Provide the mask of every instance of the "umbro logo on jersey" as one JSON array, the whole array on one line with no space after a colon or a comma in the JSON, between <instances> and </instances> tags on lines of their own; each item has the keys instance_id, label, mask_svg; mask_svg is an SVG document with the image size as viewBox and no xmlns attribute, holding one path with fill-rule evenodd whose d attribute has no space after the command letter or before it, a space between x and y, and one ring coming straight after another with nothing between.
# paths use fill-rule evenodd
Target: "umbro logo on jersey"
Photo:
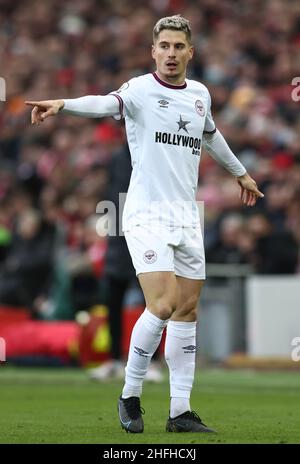
<instances>
[{"instance_id":1,"label":"umbro logo on jersey","mask_svg":"<svg viewBox=\"0 0 300 464\"><path fill-rule=\"evenodd\" d=\"M148 357L149 355L149 353L144 350L143 349L136 346L134 346L134 352L139 355L144 357Z\"/></svg>"},{"instance_id":2,"label":"umbro logo on jersey","mask_svg":"<svg viewBox=\"0 0 300 464\"><path fill-rule=\"evenodd\" d=\"M161 99L163 100L159 100L158 102L160 107L163 108L168 108L169 103L168 101Z\"/></svg>"},{"instance_id":3,"label":"umbro logo on jersey","mask_svg":"<svg viewBox=\"0 0 300 464\"><path fill-rule=\"evenodd\" d=\"M181 348L186 351L183 352L185 353L195 353L196 349L196 346L194 345L189 345Z\"/></svg>"}]
</instances>

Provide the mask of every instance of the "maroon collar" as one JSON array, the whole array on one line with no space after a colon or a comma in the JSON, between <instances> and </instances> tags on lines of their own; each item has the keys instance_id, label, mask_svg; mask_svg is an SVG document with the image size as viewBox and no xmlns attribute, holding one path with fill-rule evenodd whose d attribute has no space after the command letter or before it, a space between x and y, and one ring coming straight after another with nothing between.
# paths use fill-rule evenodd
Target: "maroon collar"
<instances>
[{"instance_id":1,"label":"maroon collar","mask_svg":"<svg viewBox=\"0 0 300 464\"><path fill-rule=\"evenodd\" d=\"M187 87L187 83L185 82L181 85L173 85L165 82L161 80L155 72L152 73L153 76L156 80L158 82L162 85L168 88L173 89L183 89Z\"/></svg>"}]
</instances>

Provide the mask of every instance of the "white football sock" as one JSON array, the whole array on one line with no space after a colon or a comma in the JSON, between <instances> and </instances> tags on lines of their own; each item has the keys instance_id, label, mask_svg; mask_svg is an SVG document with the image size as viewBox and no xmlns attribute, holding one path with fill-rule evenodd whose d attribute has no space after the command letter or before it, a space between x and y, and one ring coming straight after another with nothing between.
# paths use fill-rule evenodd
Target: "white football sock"
<instances>
[{"instance_id":1,"label":"white football sock","mask_svg":"<svg viewBox=\"0 0 300 464\"><path fill-rule=\"evenodd\" d=\"M126 369L125 384L122 393L122 398L127 398L133 396L140 397L142 392L142 385L152 357L160 343L163 331L168 321L160 319L154 315L146 308L134 326L131 337L129 353Z\"/></svg>"},{"instance_id":2,"label":"white football sock","mask_svg":"<svg viewBox=\"0 0 300 464\"><path fill-rule=\"evenodd\" d=\"M170 418L174 418L182 414L187 411L191 411L190 404L190 399L188 398L177 398L171 397L170 406Z\"/></svg>"},{"instance_id":3,"label":"white football sock","mask_svg":"<svg viewBox=\"0 0 300 464\"><path fill-rule=\"evenodd\" d=\"M171 398L170 411L170 417L173 418L187 411L191 410L190 405L190 396L194 379L196 351L196 322L168 321L167 332L165 347L165 358L169 368L170 376L170 394Z\"/></svg>"}]
</instances>

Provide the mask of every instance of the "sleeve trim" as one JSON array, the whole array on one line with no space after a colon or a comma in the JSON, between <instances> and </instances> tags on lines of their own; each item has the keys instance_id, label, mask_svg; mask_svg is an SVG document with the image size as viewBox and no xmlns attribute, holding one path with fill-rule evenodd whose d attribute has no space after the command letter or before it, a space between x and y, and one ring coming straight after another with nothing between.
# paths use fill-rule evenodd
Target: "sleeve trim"
<instances>
[{"instance_id":1,"label":"sleeve trim","mask_svg":"<svg viewBox=\"0 0 300 464\"><path fill-rule=\"evenodd\" d=\"M211 135L215 133L217 129L216 128L215 126L214 130L210 131L205 131L204 129L203 133L205 134L207 134Z\"/></svg>"},{"instance_id":2,"label":"sleeve trim","mask_svg":"<svg viewBox=\"0 0 300 464\"><path fill-rule=\"evenodd\" d=\"M119 111L121 118L124 118L124 104L123 99L117 94L113 93L109 94L117 98L119 102Z\"/></svg>"}]
</instances>

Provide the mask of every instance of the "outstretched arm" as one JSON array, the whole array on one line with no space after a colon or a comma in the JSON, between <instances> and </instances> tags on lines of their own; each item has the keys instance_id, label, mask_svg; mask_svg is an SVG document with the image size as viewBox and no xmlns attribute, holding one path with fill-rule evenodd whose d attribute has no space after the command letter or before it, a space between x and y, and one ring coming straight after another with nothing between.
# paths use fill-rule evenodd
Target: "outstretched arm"
<instances>
[{"instance_id":1,"label":"outstretched arm","mask_svg":"<svg viewBox=\"0 0 300 464\"><path fill-rule=\"evenodd\" d=\"M65 113L79 116L100 118L107 116L115 116L120 114L120 104L118 98L114 95L107 95L103 96L86 96L74 99L49 100L43 101L25 101L26 104L33 107L31 115L31 120L32 124L38 124L44 121L47 117L56 115L59 111L63 111Z\"/></svg>"},{"instance_id":2,"label":"outstretched arm","mask_svg":"<svg viewBox=\"0 0 300 464\"><path fill-rule=\"evenodd\" d=\"M264 197L263 193L258 190L256 182L249 175L244 167L232 152L221 133L217 129L211 133L204 133L203 142L204 147L213 158L233 175L236 177L240 187L240 197L243 203L249 206L254 206L258 198Z\"/></svg>"}]
</instances>

